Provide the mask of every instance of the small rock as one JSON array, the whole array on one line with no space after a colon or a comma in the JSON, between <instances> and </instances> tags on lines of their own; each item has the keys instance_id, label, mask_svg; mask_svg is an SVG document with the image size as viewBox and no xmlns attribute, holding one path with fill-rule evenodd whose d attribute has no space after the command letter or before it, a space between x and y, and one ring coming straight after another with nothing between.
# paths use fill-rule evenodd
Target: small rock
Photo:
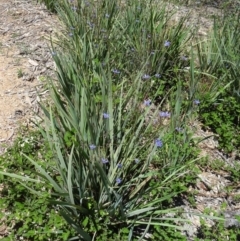
<instances>
[{"instance_id":1,"label":"small rock","mask_svg":"<svg viewBox=\"0 0 240 241\"><path fill-rule=\"evenodd\" d=\"M35 61L31 59L28 59L28 61L31 65L36 66L38 66L38 63Z\"/></svg>"},{"instance_id":2,"label":"small rock","mask_svg":"<svg viewBox=\"0 0 240 241\"><path fill-rule=\"evenodd\" d=\"M236 215L240 216L240 210L236 210L238 211L226 211L224 212L224 216L226 220L225 221L224 226L228 228L229 227L240 227L240 223L235 217Z\"/></svg>"}]
</instances>

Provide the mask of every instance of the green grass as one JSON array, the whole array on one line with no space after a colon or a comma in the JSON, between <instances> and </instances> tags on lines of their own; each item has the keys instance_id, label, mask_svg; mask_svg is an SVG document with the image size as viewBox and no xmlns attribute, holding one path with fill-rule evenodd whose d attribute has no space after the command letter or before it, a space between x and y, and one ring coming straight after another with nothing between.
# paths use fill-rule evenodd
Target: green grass
<instances>
[{"instance_id":1,"label":"green grass","mask_svg":"<svg viewBox=\"0 0 240 241\"><path fill-rule=\"evenodd\" d=\"M39 217L45 218L47 213L51 213L50 218L41 224L42 232L30 233L29 240L46 240L50 234L50 239L59 240L70 237L74 240L187 240L181 233L182 224L188 221L181 218L182 210L176 207L176 200L186 193L187 188L195 183L197 170L195 164L204 165L204 160L198 158L198 149L192 131L188 126L197 119L202 120L206 128L210 128L219 135L220 147L227 153L239 148L238 132L239 116L239 40L239 15L216 20L213 31L207 40L199 41L192 47L193 35L183 26L187 18L183 18L174 26L169 24L171 16L166 12L164 5L160 8L156 1L127 1L123 4L118 1L104 0L100 2L66 1L44 1L48 8L57 12L65 28L52 44L52 56L57 68L56 75L58 79L49 81L51 104L41 103L45 115L44 122L38 127L41 134L37 133L37 141L30 140L12 148L8 155L9 161L4 163L2 174L20 181L17 185L8 178L6 183L2 177L3 184L11 187L5 197L9 199L6 208L19 214L20 210L29 210L32 218L26 227L21 223L10 234L18 238L28 230L30 223L38 221ZM202 226L205 238L212 238L224 227L219 223L211 237L206 227ZM52 222L55 218L61 233L56 236L52 232ZM235 183L239 182L239 174L231 168ZM65 225L59 215L63 217L72 231L68 233ZM221 237L223 241L228 234L235 238L233 229ZM32 210L42 206L42 216ZM23 204L19 203L17 195L24 196ZM222 167L220 163L213 168ZM19 220L27 217L20 215ZM171 213L171 217L164 215Z\"/></svg>"}]
</instances>

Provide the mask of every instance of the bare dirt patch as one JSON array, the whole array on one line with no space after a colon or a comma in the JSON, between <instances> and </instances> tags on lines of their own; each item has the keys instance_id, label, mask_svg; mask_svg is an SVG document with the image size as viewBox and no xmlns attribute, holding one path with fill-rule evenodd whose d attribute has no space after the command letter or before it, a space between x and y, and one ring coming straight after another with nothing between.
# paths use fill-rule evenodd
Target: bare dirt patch
<instances>
[{"instance_id":1,"label":"bare dirt patch","mask_svg":"<svg viewBox=\"0 0 240 241\"><path fill-rule=\"evenodd\" d=\"M209 32L213 26L213 21L214 17L218 17L222 15L222 11L219 9L209 6L200 6L196 5L192 6L176 5L172 3L167 3L167 8L169 12L173 14L172 17L173 24L177 24L180 20L183 17L187 16L186 23L185 21L185 26L189 29L196 31L197 36L207 37L209 33Z\"/></svg>"},{"instance_id":2,"label":"bare dirt patch","mask_svg":"<svg viewBox=\"0 0 240 241\"><path fill-rule=\"evenodd\" d=\"M8 1L0 0L0 89L0 154L4 152L6 148L12 143L17 132L16 129L21 125L29 125L39 111L38 102L44 97L46 93L43 88L46 77L53 74L53 63L48 46L49 42L44 38L49 36L53 31L53 26L56 25L57 20L56 16L49 13L44 6L40 5L33 1Z\"/></svg>"}]
</instances>

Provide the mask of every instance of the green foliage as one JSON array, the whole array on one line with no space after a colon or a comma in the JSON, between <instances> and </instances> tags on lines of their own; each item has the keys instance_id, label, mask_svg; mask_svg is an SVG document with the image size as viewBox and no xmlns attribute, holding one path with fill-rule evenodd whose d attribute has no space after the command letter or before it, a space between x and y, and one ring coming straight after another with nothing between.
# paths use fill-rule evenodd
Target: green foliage
<instances>
[{"instance_id":1,"label":"green foliage","mask_svg":"<svg viewBox=\"0 0 240 241\"><path fill-rule=\"evenodd\" d=\"M20 78L22 78L24 75L24 73L22 69L18 69L17 73L17 77Z\"/></svg>"},{"instance_id":2,"label":"green foliage","mask_svg":"<svg viewBox=\"0 0 240 241\"><path fill-rule=\"evenodd\" d=\"M9 227L13 227L9 230L10 234L2 240L22 240L42 240L67 240L71 233L62 218L58 213L57 209L51 209L48 203L49 193L51 186L47 185L43 186L39 181L32 184L28 183L26 180L21 183L5 176L1 176L0 182L3 187L0 200L1 212L0 219L4 218L4 223ZM42 142L41 136L39 132L32 132L27 135L23 134L27 131L22 129L23 136L17 138L14 144L4 155L0 157L0 164L4 171L15 173L24 173L25 178L29 177L38 179L38 175L34 172L33 166L26 159L23 154L31 156L37 160L40 154L41 153L45 153L44 158L39 159L37 162L41 165L47 167L51 164L52 153L47 144ZM41 192L40 196L33 195L29 190L25 188L26 184L29 188L33 188L36 192Z\"/></svg>"},{"instance_id":3,"label":"green foliage","mask_svg":"<svg viewBox=\"0 0 240 241\"><path fill-rule=\"evenodd\" d=\"M178 240L179 241L187 241L187 239L186 235L181 234L181 232L174 230L171 228L162 229L158 226L154 226L153 237L152 241L153 240L166 241Z\"/></svg>"},{"instance_id":4,"label":"green foliage","mask_svg":"<svg viewBox=\"0 0 240 241\"><path fill-rule=\"evenodd\" d=\"M213 131L219 135L218 142L219 140L219 147L227 153L234 151L235 149L239 149L240 145L240 127L239 129L240 104L233 96L223 95L223 98L218 100L214 103L204 102L201 106L200 111L200 115L203 122L206 126L210 127Z\"/></svg>"},{"instance_id":5,"label":"green foliage","mask_svg":"<svg viewBox=\"0 0 240 241\"><path fill-rule=\"evenodd\" d=\"M47 9L51 11L51 12L55 12L56 14L56 11L57 3L61 1L62 0L37 0L37 2L44 3L46 5Z\"/></svg>"},{"instance_id":6,"label":"green foliage","mask_svg":"<svg viewBox=\"0 0 240 241\"><path fill-rule=\"evenodd\" d=\"M227 239L228 240L232 241L239 240L240 236L240 231L238 227L232 227L226 228L224 225L224 221L220 221L215 225L212 227L207 226L207 224L203 221L202 220L202 224L198 231L197 238L194 238L194 241L206 240L205 241L210 240L208 241L214 240L223 241Z\"/></svg>"},{"instance_id":7,"label":"green foliage","mask_svg":"<svg viewBox=\"0 0 240 241\"><path fill-rule=\"evenodd\" d=\"M240 16L239 12L231 16L227 15L220 19L215 19L214 30L208 41L198 43L198 57L200 71L209 73L203 78L206 79L202 83L202 102L200 110L200 117L204 124L210 127L213 131L219 135L219 140L220 148L224 150L227 153L239 148L240 141L239 136L240 93L240 64L239 51L240 47L239 43L240 31Z\"/></svg>"},{"instance_id":8,"label":"green foliage","mask_svg":"<svg viewBox=\"0 0 240 241\"><path fill-rule=\"evenodd\" d=\"M187 54L184 49L192 35L182 27L186 18L181 19L178 25L174 27L169 26L169 20L172 16L166 12L163 5L159 11L154 10L156 6L155 1L127 1L125 5L121 5L118 1L110 2L106 0L98 3L90 1L86 3L76 4L66 2L59 10L60 17L66 26L65 41L61 40L61 46L76 54L73 58L74 63L77 63L77 71L83 70L77 74L82 78L93 78L92 69L97 74L101 74L101 69L107 72L116 69L121 73L113 75L116 84L124 78L130 79L135 78L141 73L138 79L152 77L147 81L151 83L148 89L151 92L146 91L148 97L160 98L163 93L163 88L170 88L176 86L176 77L183 73L182 69L189 63L183 57ZM95 93L98 89L96 85L92 90ZM70 88L71 82L69 79L68 88ZM94 10L97 13L93 14ZM95 79L94 83L98 82Z\"/></svg>"},{"instance_id":9,"label":"green foliage","mask_svg":"<svg viewBox=\"0 0 240 241\"><path fill-rule=\"evenodd\" d=\"M66 26L66 33L58 39L60 51L54 48L53 57L57 66L58 84L51 82L52 91L51 96L55 106L51 109L43 108L47 118L42 133L50 145L55 161L53 172L48 172L46 168L39 165L32 157L28 156L28 160L38 171L42 182L53 187L50 203L60 207L60 213L79 235L81 240L107 240L116 239L143 240L153 226L163 226L176 229L181 229L175 224L184 221L177 216L179 210L171 206L176 196L186 190L186 184L180 180L187 173L186 169L196 158L194 144L185 124L186 118L180 118L182 98L181 84L178 80L183 74L184 63L181 57L189 36L183 29L184 18L174 29L168 25L169 18L164 9L156 12L154 1L130 1L125 5L117 5L118 1L105 0L101 2L72 2L64 1L57 11ZM171 119L159 117L159 112L164 110L170 101ZM152 98L152 107L143 102ZM185 127L181 133L175 130L176 127ZM175 213L170 219L165 213ZM21 180L23 176L14 175ZM194 97L194 89L190 98Z\"/></svg>"},{"instance_id":10,"label":"green foliage","mask_svg":"<svg viewBox=\"0 0 240 241\"><path fill-rule=\"evenodd\" d=\"M239 183L240 177L240 164L237 162L236 162L233 167L227 167L226 169L230 174L231 180L233 184L235 184Z\"/></svg>"},{"instance_id":11,"label":"green foliage","mask_svg":"<svg viewBox=\"0 0 240 241\"><path fill-rule=\"evenodd\" d=\"M31 139L20 144L22 154L17 157L19 164L13 168L9 165L0 173L18 179L22 185L12 185L8 194L10 202L16 211L15 216L29 221L18 225L16 236L26 235L35 240L45 240L49 234L51 239L67 239L71 232L59 231L61 236L54 237L50 226L56 221L56 230L62 230L62 224L58 214L62 215L77 235L70 240L169 240L173 239L186 240L177 229L181 229L181 224L187 221L181 219L181 212L176 206L177 199L187 188L188 184L193 183L197 170L193 167L198 153L191 131L187 128L188 122L200 113L202 120L219 134L222 147L229 152L239 145L238 136L234 136L237 128L239 109L238 97L239 85L239 59L236 55L240 48L234 34L235 28L224 23L222 30L216 22L212 38L208 41L197 45L198 63L195 67L195 48L188 52L191 35L184 28L185 17L175 26L170 25L170 16L164 8L158 9L155 1L128 1L124 4L119 1L106 0L100 1L62 1L56 2L44 1L51 10L56 10L65 27L52 48L52 54L57 70L57 81L50 81L51 95L53 105L49 108L42 106L45 116L45 124L39 128L44 138L44 145L32 145ZM43 235L33 233L34 227L32 219L37 220L41 225ZM40 158L36 155L39 147L40 154L47 151L48 155ZM26 189L41 196L35 200ZM25 213L18 211L24 209L32 213L31 217ZM238 29L238 19L231 24ZM197 95L201 97L200 105L195 99ZM44 218L48 210L51 218ZM35 213L34 207L41 213ZM166 116L159 116L161 111ZM23 231L29 227L28 233ZM234 95L230 98L231 90ZM205 89L208 93L203 95ZM48 202L52 204L51 210ZM16 156L15 152L10 156Z\"/></svg>"}]
</instances>

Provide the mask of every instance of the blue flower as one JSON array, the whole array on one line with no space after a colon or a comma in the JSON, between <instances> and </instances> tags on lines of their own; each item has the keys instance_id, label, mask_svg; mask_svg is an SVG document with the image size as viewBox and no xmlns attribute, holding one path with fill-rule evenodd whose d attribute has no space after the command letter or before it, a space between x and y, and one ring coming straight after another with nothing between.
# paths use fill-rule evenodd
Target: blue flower
<instances>
[{"instance_id":1,"label":"blue flower","mask_svg":"<svg viewBox=\"0 0 240 241\"><path fill-rule=\"evenodd\" d=\"M143 80L147 80L151 78L151 76L147 74L144 74L142 77Z\"/></svg>"},{"instance_id":2,"label":"blue flower","mask_svg":"<svg viewBox=\"0 0 240 241\"><path fill-rule=\"evenodd\" d=\"M51 52L52 57L53 56L56 56L58 54L55 52Z\"/></svg>"},{"instance_id":3,"label":"blue flower","mask_svg":"<svg viewBox=\"0 0 240 241\"><path fill-rule=\"evenodd\" d=\"M159 116L165 118L169 118L170 117L170 113L169 112L165 112L161 111L159 114Z\"/></svg>"},{"instance_id":4,"label":"blue flower","mask_svg":"<svg viewBox=\"0 0 240 241\"><path fill-rule=\"evenodd\" d=\"M89 147L92 151L93 150L96 148L96 145L92 144L90 144Z\"/></svg>"},{"instance_id":5,"label":"blue flower","mask_svg":"<svg viewBox=\"0 0 240 241\"><path fill-rule=\"evenodd\" d=\"M116 178L116 183L119 184L123 181L122 180L121 178Z\"/></svg>"},{"instance_id":6,"label":"blue flower","mask_svg":"<svg viewBox=\"0 0 240 241\"><path fill-rule=\"evenodd\" d=\"M107 159L103 158L101 160L103 164L105 164L109 162Z\"/></svg>"},{"instance_id":7,"label":"blue flower","mask_svg":"<svg viewBox=\"0 0 240 241\"><path fill-rule=\"evenodd\" d=\"M109 119L109 116L111 116L107 113L103 113L103 118L105 119Z\"/></svg>"},{"instance_id":8,"label":"blue flower","mask_svg":"<svg viewBox=\"0 0 240 241\"><path fill-rule=\"evenodd\" d=\"M199 105L200 103L201 102L197 99L196 99L192 102L196 105Z\"/></svg>"},{"instance_id":9,"label":"blue flower","mask_svg":"<svg viewBox=\"0 0 240 241\"><path fill-rule=\"evenodd\" d=\"M163 143L159 138L155 140L155 146L158 147L162 147L163 145Z\"/></svg>"},{"instance_id":10,"label":"blue flower","mask_svg":"<svg viewBox=\"0 0 240 241\"><path fill-rule=\"evenodd\" d=\"M122 168L123 165L120 163L116 166L119 168Z\"/></svg>"},{"instance_id":11,"label":"blue flower","mask_svg":"<svg viewBox=\"0 0 240 241\"><path fill-rule=\"evenodd\" d=\"M158 73L156 73L155 76L157 78L161 78L161 75Z\"/></svg>"},{"instance_id":12,"label":"blue flower","mask_svg":"<svg viewBox=\"0 0 240 241\"><path fill-rule=\"evenodd\" d=\"M69 33L69 36L72 37L73 35L73 33Z\"/></svg>"},{"instance_id":13,"label":"blue flower","mask_svg":"<svg viewBox=\"0 0 240 241\"><path fill-rule=\"evenodd\" d=\"M171 42L167 40L167 41L164 42L164 46L167 47L169 47L171 44Z\"/></svg>"},{"instance_id":14,"label":"blue flower","mask_svg":"<svg viewBox=\"0 0 240 241\"><path fill-rule=\"evenodd\" d=\"M116 69L114 69L111 71L115 74L120 74L120 71Z\"/></svg>"},{"instance_id":15,"label":"blue flower","mask_svg":"<svg viewBox=\"0 0 240 241\"><path fill-rule=\"evenodd\" d=\"M109 14L105 14L105 17L108 18L111 16Z\"/></svg>"},{"instance_id":16,"label":"blue flower","mask_svg":"<svg viewBox=\"0 0 240 241\"><path fill-rule=\"evenodd\" d=\"M149 98L148 100L144 100L144 105L146 106L150 106L151 104L151 100Z\"/></svg>"}]
</instances>

